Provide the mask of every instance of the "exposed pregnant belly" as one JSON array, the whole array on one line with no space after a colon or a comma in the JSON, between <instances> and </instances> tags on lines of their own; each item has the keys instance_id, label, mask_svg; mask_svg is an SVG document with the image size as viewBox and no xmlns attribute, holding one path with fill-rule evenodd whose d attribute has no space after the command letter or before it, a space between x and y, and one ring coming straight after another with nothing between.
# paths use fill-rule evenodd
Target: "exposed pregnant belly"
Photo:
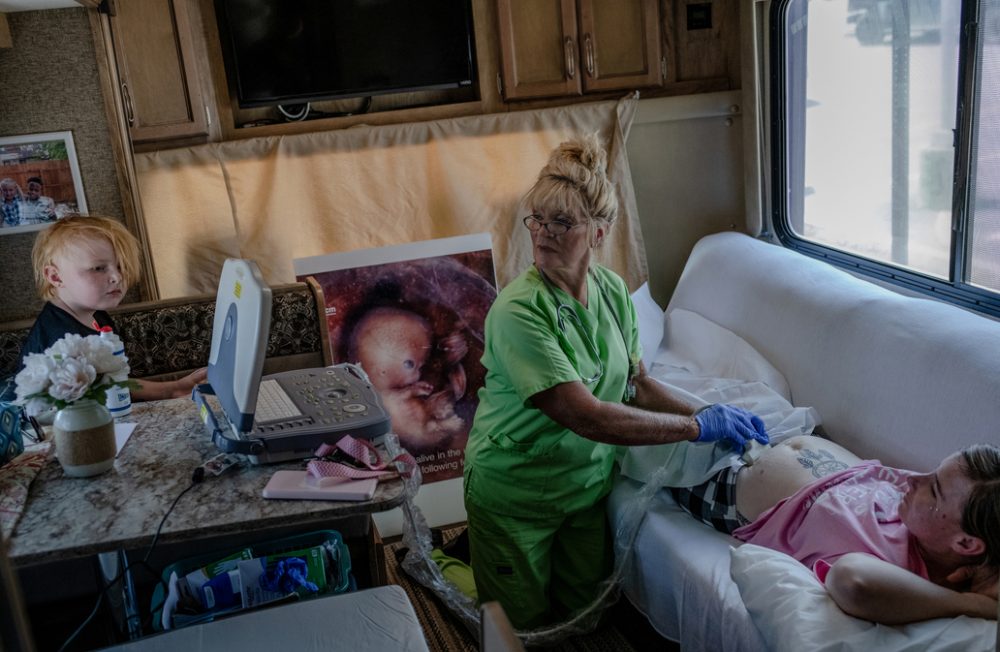
<instances>
[{"instance_id":1,"label":"exposed pregnant belly","mask_svg":"<svg viewBox=\"0 0 1000 652\"><path fill-rule=\"evenodd\" d=\"M753 521L763 512L801 488L825 476L861 462L860 458L842 447L828 440L815 436L797 436L789 439L765 451L753 465L740 470L736 483L737 507L742 515Z\"/></svg>"}]
</instances>

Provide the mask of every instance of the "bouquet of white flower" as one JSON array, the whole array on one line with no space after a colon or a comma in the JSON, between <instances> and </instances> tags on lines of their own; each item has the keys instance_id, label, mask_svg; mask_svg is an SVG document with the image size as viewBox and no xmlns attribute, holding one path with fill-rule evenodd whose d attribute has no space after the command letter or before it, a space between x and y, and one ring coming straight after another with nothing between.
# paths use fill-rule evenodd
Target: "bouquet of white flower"
<instances>
[{"instance_id":1,"label":"bouquet of white flower","mask_svg":"<svg viewBox=\"0 0 1000 652\"><path fill-rule=\"evenodd\" d=\"M76 334L68 334L40 354L32 353L26 357L24 368L15 377L17 402L23 404L28 415L35 416L46 410L50 405L60 409L83 399L91 399L103 405L106 400L106 391L115 386L129 387L135 383L126 379L130 370L126 356L120 350L116 355L116 350L121 348L117 337L94 335L84 337Z\"/></svg>"}]
</instances>

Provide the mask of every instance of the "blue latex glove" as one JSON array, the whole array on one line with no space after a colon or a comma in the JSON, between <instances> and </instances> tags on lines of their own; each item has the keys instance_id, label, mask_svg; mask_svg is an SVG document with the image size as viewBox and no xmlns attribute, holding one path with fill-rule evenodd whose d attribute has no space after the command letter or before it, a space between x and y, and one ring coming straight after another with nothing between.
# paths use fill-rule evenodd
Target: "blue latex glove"
<instances>
[{"instance_id":1,"label":"blue latex glove","mask_svg":"<svg viewBox=\"0 0 1000 652\"><path fill-rule=\"evenodd\" d=\"M700 433L697 442L708 442L727 441L732 443L735 449L742 453L751 439L766 445L769 441L763 421L757 416L741 408L726 404L720 404L711 405L695 414L695 419L699 426Z\"/></svg>"},{"instance_id":2,"label":"blue latex glove","mask_svg":"<svg viewBox=\"0 0 1000 652\"><path fill-rule=\"evenodd\" d=\"M307 572L308 568L305 560L297 557L290 557L281 560L272 565L269 564L265 572L259 579L260 586L269 591L288 594L295 591L300 587L304 587L307 592L318 593L319 587L307 579Z\"/></svg>"}]
</instances>

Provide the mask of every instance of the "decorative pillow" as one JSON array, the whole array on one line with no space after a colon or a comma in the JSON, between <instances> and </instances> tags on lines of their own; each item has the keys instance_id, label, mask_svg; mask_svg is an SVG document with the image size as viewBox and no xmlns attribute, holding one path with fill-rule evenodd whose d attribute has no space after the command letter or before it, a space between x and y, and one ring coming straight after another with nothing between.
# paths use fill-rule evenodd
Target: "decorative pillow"
<instances>
[{"instance_id":1,"label":"decorative pillow","mask_svg":"<svg viewBox=\"0 0 1000 652\"><path fill-rule=\"evenodd\" d=\"M695 312L682 309L673 309L665 316L666 326L663 336L665 349L656 359L656 363L681 368L697 376L734 379L762 382L789 401L790 391L785 377L760 353L742 337Z\"/></svg>"},{"instance_id":2,"label":"decorative pillow","mask_svg":"<svg viewBox=\"0 0 1000 652\"><path fill-rule=\"evenodd\" d=\"M651 296L648 283L643 283L631 296L636 311L640 342L643 352L642 360L647 370L650 369L657 353L663 336L664 326L664 312Z\"/></svg>"},{"instance_id":3,"label":"decorative pillow","mask_svg":"<svg viewBox=\"0 0 1000 652\"><path fill-rule=\"evenodd\" d=\"M772 652L835 651L924 652L928 651L987 652L995 649L997 638L997 622L983 619L964 617L931 620L902 626L881 625L849 616L840 610L811 570L786 554L751 544L745 544L731 550L731 577L737 585L751 618Z\"/></svg>"}]
</instances>

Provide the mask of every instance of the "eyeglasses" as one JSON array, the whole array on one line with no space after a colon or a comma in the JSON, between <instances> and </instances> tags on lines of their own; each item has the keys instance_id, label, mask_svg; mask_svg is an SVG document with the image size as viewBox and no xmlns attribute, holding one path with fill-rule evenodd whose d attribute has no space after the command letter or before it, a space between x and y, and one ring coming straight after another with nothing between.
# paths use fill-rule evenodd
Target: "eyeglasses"
<instances>
[{"instance_id":1,"label":"eyeglasses","mask_svg":"<svg viewBox=\"0 0 1000 652\"><path fill-rule=\"evenodd\" d=\"M584 222L576 223L572 223L565 220L557 219L544 222L541 215L533 214L523 218L523 223L528 230L532 232L536 232L543 228L551 235L558 236L563 234L576 227L583 226Z\"/></svg>"}]
</instances>

